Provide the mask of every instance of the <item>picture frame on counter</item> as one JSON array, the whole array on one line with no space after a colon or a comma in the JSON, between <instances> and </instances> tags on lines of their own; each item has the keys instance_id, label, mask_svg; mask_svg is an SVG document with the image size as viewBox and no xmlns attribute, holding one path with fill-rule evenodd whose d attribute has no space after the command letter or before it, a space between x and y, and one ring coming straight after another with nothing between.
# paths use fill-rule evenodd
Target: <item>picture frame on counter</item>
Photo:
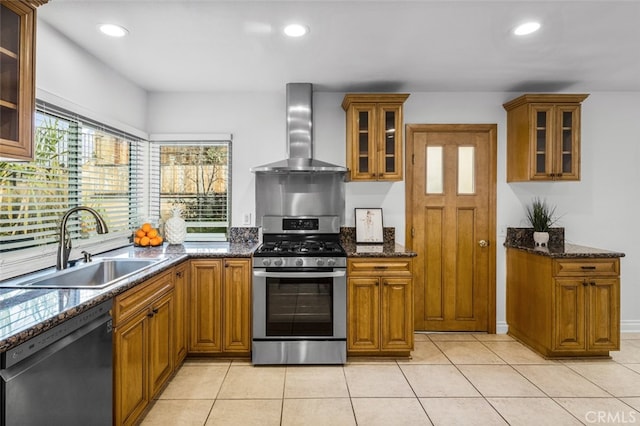
<instances>
[{"instance_id":1,"label":"picture frame on counter","mask_svg":"<svg viewBox=\"0 0 640 426\"><path fill-rule=\"evenodd\" d=\"M355 208L356 244L381 244L384 242L383 235L383 213L382 208Z\"/></svg>"}]
</instances>

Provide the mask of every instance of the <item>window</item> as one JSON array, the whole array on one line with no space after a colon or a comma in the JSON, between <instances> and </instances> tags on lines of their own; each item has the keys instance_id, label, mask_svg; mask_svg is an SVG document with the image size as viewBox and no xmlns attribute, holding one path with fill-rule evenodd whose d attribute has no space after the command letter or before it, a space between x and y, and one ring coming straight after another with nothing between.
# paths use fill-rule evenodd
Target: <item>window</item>
<instances>
[{"instance_id":1,"label":"window","mask_svg":"<svg viewBox=\"0 0 640 426\"><path fill-rule=\"evenodd\" d=\"M25 273L24 265L28 264L31 270L44 268L55 264L55 252L57 248L60 219L69 208L82 205L90 207L98 211L105 220L109 230L108 234L98 235L95 231L95 221L91 215L79 212L69 217L68 228L74 248L89 245L94 248L119 242L119 246L126 244L140 207L137 203L139 186L136 172L131 167L137 163L137 153L141 142L136 138L38 101L36 114L35 149L35 159L27 163L0 162L0 250L3 254L3 264L24 262L20 272ZM10 274L3 265L1 279Z\"/></svg>"},{"instance_id":2,"label":"window","mask_svg":"<svg viewBox=\"0 0 640 426\"><path fill-rule=\"evenodd\" d=\"M230 223L231 142L229 134L224 140L186 141L155 141L151 147L152 156L157 156L158 161L152 160L152 164L159 164L158 176L160 184L157 190L159 215L164 222L171 216L171 208L177 204L182 205L183 217L187 224L187 241L204 241L225 240Z\"/></svg>"}]
</instances>

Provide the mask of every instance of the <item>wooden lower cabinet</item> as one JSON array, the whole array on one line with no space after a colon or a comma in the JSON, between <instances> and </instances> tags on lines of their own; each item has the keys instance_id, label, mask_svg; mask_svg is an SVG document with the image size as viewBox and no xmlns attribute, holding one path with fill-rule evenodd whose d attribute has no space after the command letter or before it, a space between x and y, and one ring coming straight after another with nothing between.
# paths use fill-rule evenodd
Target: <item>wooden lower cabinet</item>
<instances>
[{"instance_id":1,"label":"wooden lower cabinet","mask_svg":"<svg viewBox=\"0 0 640 426\"><path fill-rule=\"evenodd\" d=\"M348 265L347 350L349 355L385 355L408 356L413 348L413 297L412 264L411 258L396 259L392 258L367 258L365 259L348 259Z\"/></svg>"},{"instance_id":2,"label":"wooden lower cabinet","mask_svg":"<svg viewBox=\"0 0 640 426\"><path fill-rule=\"evenodd\" d=\"M224 259L191 259L189 294L189 334L188 353L205 355L232 354L249 356L251 348L251 258L226 258Z\"/></svg>"},{"instance_id":3,"label":"wooden lower cabinet","mask_svg":"<svg viewBox=\"0 0 640 426\"><path fill-rule=\"evenodd\" d=\"M174 370L175 339L173 269L133 288L115 298L114 309L114 424L119 425L134 424L152 399L163 386Z\"/></svg>"},{"instance_id":4,"label":"wooden lower cabinet","mask_svg":"<svg viewBox=\"0 0 640 426\"><path fill-rule=\"evenodd\" d=\"M532 254L520 249L507 248L507 320L510 334L547 357L571 357L608 356L610 350L619 350L620 316L619 258L599 258L555 259L548 256Z\"/></svg>"}]
</instances>

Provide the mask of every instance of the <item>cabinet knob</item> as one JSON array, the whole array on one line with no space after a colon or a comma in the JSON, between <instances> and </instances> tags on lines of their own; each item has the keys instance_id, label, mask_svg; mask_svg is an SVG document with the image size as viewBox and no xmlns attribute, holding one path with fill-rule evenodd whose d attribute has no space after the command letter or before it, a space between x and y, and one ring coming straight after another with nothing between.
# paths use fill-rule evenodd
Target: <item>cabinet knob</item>
<instances>
[{"instance_id":1,"label":"cabinet knob","mask_svg":"<svg viewBox=\"0 0 640 426\"><path fill-rule=\"evenodd\" d=\"M491 243L487 240L483 240L485 239L478 241L479 246L483 248L488 247L490 244Z\"/></svg>"},{"instance_id":2,"label":"cabinet knob","mask_svg":"<svg viewBox=\"0 0 640 426\"><path fill-rule=\"evenodd\" d=\"M176 273L176 277L178 278L182 278L183 277L183 273L184 272L180 271Z\"/></svg>"},{"instance_id":3,"label":"cabinet knob","mask_svg":"<svg viewBox=\"0 0 640 426\"><path fill-rule=\"evenodd\" d=\"M588 281L587 283L586 279L583 279L582 285L586 287L587 285L588 287Z\"/></svg>"}]
</instances>

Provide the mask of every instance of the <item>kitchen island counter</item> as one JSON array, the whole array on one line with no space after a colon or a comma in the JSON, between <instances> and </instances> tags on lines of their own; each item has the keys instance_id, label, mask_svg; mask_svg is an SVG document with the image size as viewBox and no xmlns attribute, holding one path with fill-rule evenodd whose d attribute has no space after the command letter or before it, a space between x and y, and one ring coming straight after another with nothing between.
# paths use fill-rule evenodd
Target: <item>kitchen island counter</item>
<instances>
[{"instance_id":1,"label":"kitchen island counter","mask_svg":"<svg viewBox=\"0 0 640 426\"><path fill-rule=\"evenodd\" d=\"M530 228L507 228L507 232L504 245L506 248L510 248L522 250L532 254L554 258L580 259L601 258L616 258L625 257L624 253L590 247L574 244L566 243L564 237L564 228L551 228L549 233L550 237L549 243L547 247L536 247L533 240L533 230Z\"/></svg>"},{"instance_id":2,"label":"kitchen island counter","mask_svg":"<svg viewBox=\"0 0 640 426\"><path fill-rule=\"evenodd\" d=\"M167 259L150 268L135 274L111 286L100 289L73 289L51 288L44 289L22 288L0 288L0 354L57 325L84 312L90 308L114 297L188 259L201 258L250 258L258 244L254 241L245 242L196 242L179 245L164 245L157 247L137 247L129 246L97 255L96 257L109 257L147 259ZM51 272L55 269L51 268L38 274Z\"/></svg>"}]
</instances>

